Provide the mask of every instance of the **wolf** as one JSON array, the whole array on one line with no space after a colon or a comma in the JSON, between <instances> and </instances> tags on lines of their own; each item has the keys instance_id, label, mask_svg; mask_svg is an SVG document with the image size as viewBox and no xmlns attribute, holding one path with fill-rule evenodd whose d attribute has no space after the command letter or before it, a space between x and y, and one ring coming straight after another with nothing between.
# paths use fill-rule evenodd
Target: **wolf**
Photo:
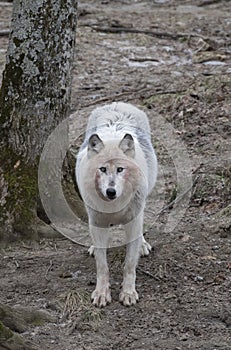
<instances>
[{"instance_id":1,"label":"wolf","mask_svg":"<svg viewBox=\"0 0 231 350\"><path fill-rule=\"evenodd\" d=\"M94 306L103 307L111 302L111 296L109 278L109 272L106 253L109 245L109 230L112 225L123 225L125 232L126 255L124 267L122 287L119 297L120 302L126 306L134 305L140 299L135 287L136 277L136 269L140 255L148 255L152 248L143 236L143 225L144 211L146 199L154 187L157 176L157 158L151 142L151 135L149 123L147 116L143 111L128 103L118 102L113 103L97 108L91 113L88 122L85 137L77 156L76 167L76 178L78 187L87 211L90 233L93 243L89 250L90 254L94 254L96 262L97 278L96 287L91 296Z\"/></svg>"}]
</instances>

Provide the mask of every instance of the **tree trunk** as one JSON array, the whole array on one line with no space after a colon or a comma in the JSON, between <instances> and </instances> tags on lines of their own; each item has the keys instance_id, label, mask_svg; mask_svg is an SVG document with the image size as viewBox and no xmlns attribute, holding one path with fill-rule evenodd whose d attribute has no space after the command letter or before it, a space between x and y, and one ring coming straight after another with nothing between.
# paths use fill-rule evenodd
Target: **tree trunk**
<instances>
[{"instance_id":1,"label":"tree trunk","mask_svg":"<svg viewBox=\"0 0 231 350\"><path fill-rule=\"evenodd\" d=\"M25 238L34 233L32 229L36 219L37 191L37 168L40 155L46 140L51 132L68 114L70 102L71 72L74 52L77 17L77 0L15 0L13 6L12 27L2 85L0 93L0 219L0 239L18 238L21 233Z\"/></svg>"},{"instance_id":2,"label":"tree trunk","mask_svg":"<svg viewBox=\"0 0 231 350\"><path fill-rule=\"evenodd\" d=\"M26 350L39 349L32 344L25 341L21 335L17 334L24 332L30 328L30 326L37 326L42 325L46 322L53 322L55 321L54 317L43 311L38 311L31 308L20 307L14 308L8 306L0 303L0 349L17 350Z\"/></svg>"},{"instance_id":3,"label":"tree trunk","mask_svg":"<svg viewBox=\"0 0 231 350\"><path fill-rule=\"evenodd\" d=\"M40 350L35 345L25 341L23 337L20 335L14 332L7 327L0 321L0 350Z\"/></svg>"}]
</instances>

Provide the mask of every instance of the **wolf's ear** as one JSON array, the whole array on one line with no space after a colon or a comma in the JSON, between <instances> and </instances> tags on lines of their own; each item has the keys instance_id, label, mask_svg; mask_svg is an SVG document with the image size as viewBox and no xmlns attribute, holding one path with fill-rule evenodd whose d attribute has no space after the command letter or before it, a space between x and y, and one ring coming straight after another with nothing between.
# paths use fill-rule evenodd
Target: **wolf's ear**
<instances>
[{"instance_id":1,"label":"wolf's ear","mask_svg":"<svg viewBox=\"0 0 231 350\"><path fill-rule=\"evenodd\" d=\"M129 134L126 134L122 140L121 141L119 145L120 149L128 156L134 158L135 154L135 148L134 141L133 137Z\"/></svg>"},{"instance_id":2,"label":"wolf's ear","mask_svg":"<svg viewBox=\"0 0 231 350\"><path fill-rule=\"evenodd\" d=\"M101 140L97 134L93 134L90 138L88 142L88 153L91 155L98 153L99 153L104 146L103 141Z\"/></svg>"}]
</instances>

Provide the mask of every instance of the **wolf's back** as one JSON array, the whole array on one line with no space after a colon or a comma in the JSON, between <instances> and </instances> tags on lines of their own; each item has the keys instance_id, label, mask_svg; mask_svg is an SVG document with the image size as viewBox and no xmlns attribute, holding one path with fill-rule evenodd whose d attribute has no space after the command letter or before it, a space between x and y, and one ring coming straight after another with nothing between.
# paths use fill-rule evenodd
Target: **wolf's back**
<instances>
[{"instance_id":1,"label":"wolf's back","mask_svg":"<svg viewBox=\"0 0 231 350\"><path fill-rule=\"evenodd\" d=\"M128 103L118 102L114 102L114 103L106 105L105 106L96 108L91 114L88 121L87 130L93 130L105 126L109 126L115 124L119 124L124 125L128 127L142 129L145 133L150 134L150 128L148 119L145 113L139 109L132 105Z\"/></svg>"}]
</instances>

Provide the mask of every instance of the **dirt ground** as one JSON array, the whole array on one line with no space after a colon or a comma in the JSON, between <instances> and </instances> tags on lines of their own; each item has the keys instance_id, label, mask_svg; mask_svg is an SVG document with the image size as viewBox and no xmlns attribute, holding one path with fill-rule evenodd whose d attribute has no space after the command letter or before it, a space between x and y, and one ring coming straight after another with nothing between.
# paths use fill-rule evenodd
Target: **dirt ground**
<instances>
[{"instance_id":1,"label":"dirt ground","mask_svg":"<svg viewBox=\"0 0 231 350\"><path fill-rule=\"evenodd\" d=\"M73 72L73 87L72 110L81 112L80 128L84 128L88 114L95 106L114 101L127 101L143 108L148 114L161 170L156 189L148 202L145 218L146 238L155 248L148 257L140 259L137 275L137 289L141 299L136 306L126 308L119 303L118 298L122 276L123 247L110 250L109 257L113 302L104 309L93 308L89 300L95 284L95 261L87 253L87 248L74 243L61 236L54 239L45 238L35 243L14 244L0 252L1 300L9 305L31 306L45 310L55 317L54 322L28 329L22 336L34 342L41 349L72 350L110 349L203 350L231 350L231 203L231 166L230 162L231 146L230 140L231 132L230 118L231 106L231 37L231 1L186 0L152 1L97 1L80 1L75 68ZM174 201L179 190L173 156L163 135L159 137L156 128L158 116L174 128L173 135L187 151L192 167L192 187L189 200L182 219L170 233L165 230L167 220L174 211ZM11 4L0 3L0 31L9 28ZM0 63L2 71L7 47L7 36L0 36Z\"/></svg>"}]
</instances>

